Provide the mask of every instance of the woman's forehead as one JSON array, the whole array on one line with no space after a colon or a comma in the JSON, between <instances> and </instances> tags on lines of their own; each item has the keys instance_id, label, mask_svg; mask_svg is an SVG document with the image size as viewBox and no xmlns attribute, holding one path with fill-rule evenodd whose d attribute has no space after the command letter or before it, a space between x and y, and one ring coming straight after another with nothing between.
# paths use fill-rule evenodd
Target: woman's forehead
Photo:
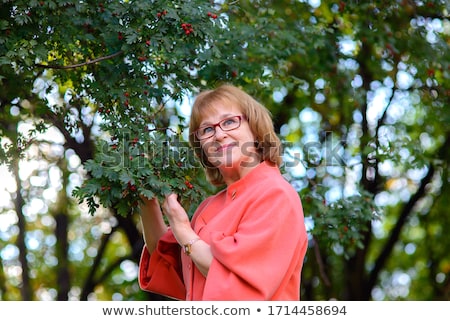
<instances>
[{"instance_id":1,"label":"woman's forehead","mask_svg":"<svg viewBox=\"0 0 450 321\"><path fill-rule=\"evenodd\" d=\"M218 101L213 104L209 104L208 106L204 106L201 111L200 116L200 124L207 122L211 123L219 121L227 117L235 115L239 115L241 112L240 108L235 104L228 102Z\"/></svg>"}]
</instances>

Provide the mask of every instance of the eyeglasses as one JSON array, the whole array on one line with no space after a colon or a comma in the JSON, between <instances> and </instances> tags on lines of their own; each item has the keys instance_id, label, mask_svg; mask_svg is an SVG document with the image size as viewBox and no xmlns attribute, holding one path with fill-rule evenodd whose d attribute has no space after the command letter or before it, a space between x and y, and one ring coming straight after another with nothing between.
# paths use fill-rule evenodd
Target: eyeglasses
<instances>
[{"instance_id":1,"label":"eyeglasses","mask_svg":"<svg viewBox=\"0 0 450 321\"><path fill-rule=\"evenodd\" d=\"M236 115L238 116L233 116L226 118L215 124L211 124L203 126L196 130L195 133L196 137L200 140L204 140L209 138L213 136L216 132L216 127L218 126L220 127L222 131L230 131L239 128L241 124L241 120L246 118L244 117L246 116Z\"/></svg>"}]
</instances>

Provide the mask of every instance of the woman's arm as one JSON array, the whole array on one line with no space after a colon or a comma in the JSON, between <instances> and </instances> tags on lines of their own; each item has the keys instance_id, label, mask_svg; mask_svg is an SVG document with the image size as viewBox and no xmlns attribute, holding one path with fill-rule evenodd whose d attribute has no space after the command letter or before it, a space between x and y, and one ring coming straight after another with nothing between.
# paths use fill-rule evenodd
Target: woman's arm
<instances>
[{"instance_id":1,"label":"woman's arm","mask_svg":"<svg viewBox=\"0 0 450 321\"><path fill-rule=\"evenodd\" d=\"M164 221L160 206L157 198L149 199L142 197L143 203L141 206L141 221L143 229L143 235L146 246L149 253L152 253L156 247L158 241L164 233L166 233L168 228Z\"/></svg>"}]
</instances>

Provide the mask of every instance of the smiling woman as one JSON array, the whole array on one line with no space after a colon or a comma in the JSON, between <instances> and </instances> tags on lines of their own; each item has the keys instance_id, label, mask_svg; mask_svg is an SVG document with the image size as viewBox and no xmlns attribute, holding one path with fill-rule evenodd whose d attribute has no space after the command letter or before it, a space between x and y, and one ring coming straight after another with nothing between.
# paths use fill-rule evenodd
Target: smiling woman
<instances>
[{"instance_id":1,"label":"smiling woman","mask_svg":"<svg viewBox=\"0 0 450 321\"><path fill-rule=\"evenodd\" d=\"M301 201L296 191L282 176L279 169L281 162L281 144L274 131L270 114L266 108L242 90L231 85L223 85L213 90L204 91L197 96L192 109L190 124L190 142L205 169L208 179L213 185L226 187L213 196L209 197L200 204L190 222L185 210L178 202L175 193L167 196L161 207L157 199L147 199L143 197L144 202L141 213L145 244L141 257L139 281L143 289L181 300L300 300L301 266L308 246ZM162 214L169 220L169 227L165 225Z\"/></svg>"},{"instance_id":2,"label":"smiling woman","mask_svg":"<svg viewBox=\"0 0 450 321\"><path fill-rule=\"evenodd\" d=\"M220 140L211 136L206 139L199 139L197 134L199 129L205 124L213 122L215 116L221 119L235 115L240 115L242 118L239 124L244 123L244 127L248 129L247 133L250 133L246 140L241 142L240 151L249 158L258 161L262 159L269 160L274 164L281 165L281 144L279 139L273 129L273 123L269 111L255 99L236 87L227 85L218 88L214 91L206 91L197 96L191 113L190 132L195 133L189 136L191 146L194 148L195 152L205 167L207 177L213 185L219 186L225 183L224 178L218 167L211 163L212 160L205 153L211 145L220 144ZM242 163L244 168L251 167L252 163ZM235 157L235 161L240 159ZM231 136L233 132L229 132ZM220 136L221 132L217 135Z\"/></svg>"}]
</instances>

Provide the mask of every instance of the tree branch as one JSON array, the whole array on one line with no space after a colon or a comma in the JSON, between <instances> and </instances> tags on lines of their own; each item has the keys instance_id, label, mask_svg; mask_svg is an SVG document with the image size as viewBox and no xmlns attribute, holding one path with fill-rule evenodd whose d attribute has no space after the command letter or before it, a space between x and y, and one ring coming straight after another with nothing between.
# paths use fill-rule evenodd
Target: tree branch
<instances>
[{"instance_id":1,"label":"tree branch","mask_svg":"<svg viewBox=\"0 0 450 321\"><path fill-rule=\"evenodd\" d=\"M120 51L117 52L109 55L97 58L82 63L65 66L58 65L42 64L34 64L38 67L50 69L74 69L79 67L86 66L92 64L94 64L101 61L110 59L120 55L124 53L121 49Z\"/></svg>"},{"instance_id":2,"label":"tree branch","mask_svg":"<svg viewBox=\"0 0 450 321\"><path fill-rule=\"evenodd\" d=\"M413 209L416 204L426 193L426 187L431 181L433 177L435 170L434 166L430 163L428 173L422 180L419 188L416 192L405 205L402 210L396 224L392 230L386 244L383 249L375 263L373 270L370 273L368 281L368 289L372 289L375 284L379 274L385 264L391 253L400 236L401 231L405 224Z\"/></svg>"},{"instance_id":3,"label":"tree branch","mask_svg":"<svg viewBox=\"0 0 450 321\"><path fill-rule=\"evenodd\" d=\"M82 163L89 159L93 159L94 150L92 141L90 137L90 133L91 127L87 125L80 121L80 129L83 131L84 139L82 143L77 142L77 141L70 133L65 126L64 121L52 112L50 111L45 114L47 118L51 124L57 128L62 134L66 140L65 144L64 144L66 148L70 148L74 150L80 159Z\"/></svg>"},{"instance_id":4,"label":"tree branch","mask_svg":"<svg viewBox=\"0 0 450 321\"><path fill-rule=\"evenodd\" d=\"M97 284L94 280L94 276L98 271L101 261L103 257L110 238L116 231L118 227L113 227L110 233L106 234L105 233L101 239L101 242L98 248L97 255L94 260L94 261L86 278L80 296L80 300L84 301L87 300L88 296L93 290L96 284Z\"/></svg>"},{"instance_id":5,"label":"tree branch","mask_svg":"<svg viewBox=\"0 0 450 321\"><path fill-rule=\"evenodd\" d=\"M321 276L324 283L328 288L329 286L330 288L331 284L330 280L325 271L325 266L321 255L319 246L316 237L312 237L314 238L314 254L315 252L316 261L319 267L319 271L320 275Z\"/></svg>"}]
</instances>

